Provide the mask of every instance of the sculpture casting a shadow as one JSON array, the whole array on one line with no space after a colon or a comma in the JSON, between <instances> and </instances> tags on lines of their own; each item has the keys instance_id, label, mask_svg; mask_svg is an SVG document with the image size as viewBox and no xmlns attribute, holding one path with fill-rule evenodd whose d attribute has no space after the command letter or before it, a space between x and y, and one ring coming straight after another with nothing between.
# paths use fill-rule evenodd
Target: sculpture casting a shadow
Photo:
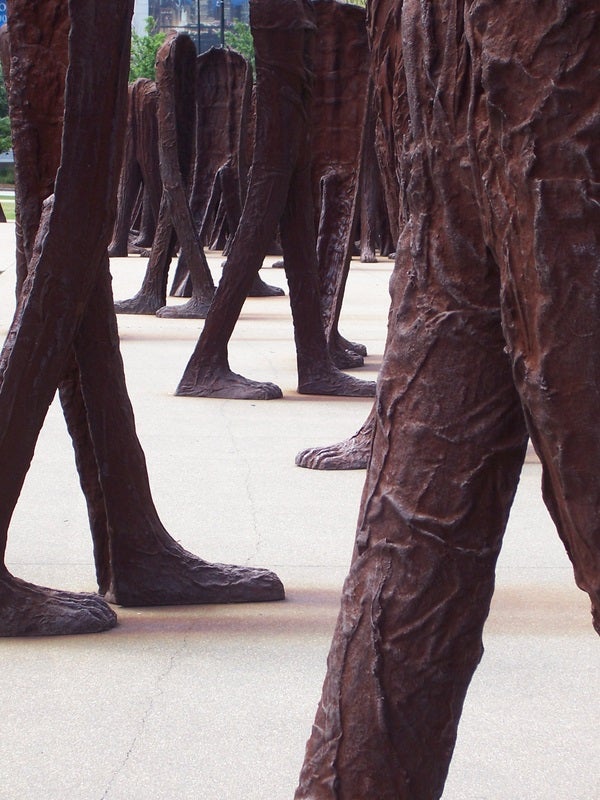
<instances>
[{"instance_id":1,"label":"sculpture casting a shadow","mask_svg":"<svg viewBox=\"0 0 600 800\"><path fill-rule=\"evenodd\" d=\"M112 230L125 121L132 0L55 0L41 4L15 0L9 4L10 102L17 175L19 297L17 309L0 358L0 545L4 556L9 525L46 413L58 386L88 507L100 593L109 600L124 605L180 604L272 600L283 598L283 587L275 574L263 570L208 563L185 551L163 528L152 500L143 452L136 436L133 414L126 390L110 285L107 249ZM27 583L11 575L4 564L0 567L0 635L24 635L95 632L114 626L115 614L102 597L52 590Z\"/></svg>"},{"instance_id":2,"label":"sculpture casting a shadow","mask_svg":"<svg viewBox=\"0 0 600 800\"><path fill-rule=\"evenodd\" d=\"M312 76L316 27L314 13L310 3L291 0L257 0L250 3L250 18L256 58L256 129L254 153L244 207L213 302L210 307L201 335L177 389L177 395L245 399L271 399L281 397L281 388L271 383L254 381L233 372L228 363L227 346L246 297L279 226L294 326L298 374L298 392L306 394L373 396L375 384L348 376L335 366L329 352L322 322L311 182L311 124Z\"/></svg>"},{"instance_id":3,"label":"sculpture casting a shadow","mask_svg":"<svg viewBox=\"0 0 600 800\"><path fill-rule=\"evenodd\" d=\"M573 564L576 582L591 597L594 628L600 633L600 432L595 424L600 388L600 227L600 8L596 0L496 1L371 0L368 12L376 38L382 32L404 48L389 101L400 105L392 132L404 136L398 160L402 220L393 281L389 331L376 397L373 447L360 509L354 553L329 656L327 673L295 800L435 800L442 795L465 693L482 653L482 633L493 591L495 566L530 435L543 466L543 496Z\"/></svg>"}]
</instances>

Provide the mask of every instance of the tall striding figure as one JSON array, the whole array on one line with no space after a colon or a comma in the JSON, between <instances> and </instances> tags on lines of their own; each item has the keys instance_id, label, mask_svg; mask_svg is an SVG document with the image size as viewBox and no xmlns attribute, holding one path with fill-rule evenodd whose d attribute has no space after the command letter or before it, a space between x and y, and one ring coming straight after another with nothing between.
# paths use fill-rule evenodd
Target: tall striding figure
<instances>
[{"instance_id":1,"label":"tall striding figure","mask_svg":"<svg viewBox=\"0 0 600 800\"><path fill-rule=\"evenodd\" d=\"M596 0L458 0L373 0L368 10L377 58L387 58L377 43L393 27L403 55L394 83L397 125L407 120L398 165L401 204L400 236L394 273L388 338L377 390L373 447L360 510L355 548L331 648L321 701L307 749L295 800L434 800L442 795L465 693L482 653L482 631L492 596L496 561L530 436L543 465L543 495L573 565L576 583L590 595L594 627L600 634L600 427L596 424L600 395L600 96L596 85L600 66L600 6Z\"/></svg>"}]
</instances>

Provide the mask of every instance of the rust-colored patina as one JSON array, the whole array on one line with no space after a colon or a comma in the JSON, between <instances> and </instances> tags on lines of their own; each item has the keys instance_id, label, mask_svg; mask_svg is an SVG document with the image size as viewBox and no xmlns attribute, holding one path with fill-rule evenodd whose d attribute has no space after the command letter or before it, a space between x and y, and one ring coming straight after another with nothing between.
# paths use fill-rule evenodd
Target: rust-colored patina
<instances>
[{"instance_id":1,"label":"rust-colored patina","mask_svg":"<svg viewBox=\"0 0 600 800\"><path fill-rule=\"evenodd\" d=\"M123 163L118 190L117 213L112 240L109 246L109 255L124 257L131 253L145 255L152 246L158 218L162 189L159 165L157 109L158 111L158 91L155 82L146 78L139 78L129 86L127 127ZM132 236L132 230L137 225L137 235Z\"/></svg>"},{"instance_id":2,"label":"rust-colored patina","mask_svg":"<svg viewBox=\"0 0 600 800\"><path fill-rule=\"evenodd\" d=\"M281 397L281 390L272 383L253 381L229 370L227 346L246 297L279 225L294 325L298 372L298 391L302 393L356 396L373 396L374 384L351 377L337 369L330 356L322 323L315 243L316 239L311 186L311 124L314 53L316 28L313 10L308 0L250 0L250 18L256 57L256 131L254 152L245 204L214 300L208 313L202 333L177 389L179 395L202 397L225 397L241 399L269 399Z\"/></svg>"},{"instance_id":3,"label":"rust-colored patina","mask_svg":"<svg viewBox=\"0 0 600 800\"><path fill-rule=\"evenodd\" d=\"M316 0L312 3L316 24L316 42L314 62L314 99L312 111L312 175L317 236L317 252L323 320L330 353L336 365L342 369L362 366L366 348L351 342L340 335L338 325L354 243L359 204L358 195L363 136L366 121L369 68L369 52L364 9L358 6L342 4L333 0Z\"/></svg>"},{"instance_id":4,"label":"rust-colored patina","mask_svg":"<svg viewBox=\"0 0 600 800\"><path fill-rule=\"evenodd\" d=\"M442 794L465 694L482 652L481 637L493 590L495 566L530 436L543 465L543 496L571 559L577 584L590 595L594 627L600 633L599 429L595 424L600 388L600 96L596 87L600 68L600 8L595 0L551 0L542 4L521 0L372 1L370 15L385 11L379 32L391 24L396 46L403 45L398 106L390 141L403 134L398 168L402 223L392 287L392 314L376 400L373 448L360 510L354 554L331 647L321 701L308 747L295 800L437 800Z\"/></svg>"},{"instance_id":5,"label":"rust-colored patina","mask_svg":"<svg viewBox=\"0 0 600 800\"><path fill-rule=\"evenodd\" d=\"M125 605L145 605L256 601L282 599L284 590L277 576L265 570L208 563L185 551L164 529L152 501L143 452L136 435L133 414L126 390L110 284L107 249L115 216L116 195L127 108L127 81L132 0L55 0L41 4L15 0L8 4L11 58L10 104L15 136L19 206L21 283L17 309L0 358L0 547L4 556L10 521L48 408L58 386L88 507L100 591L107 599ZM100 595L84 595L34 586L11 575L2 561L0 568L0 636L87 633L104 630L115 624L115 613ZM29 141L43 143L43 150L29 152ZM65 109L60 126L55 109Z\"/></svg>"},{"instance_id":6,"label":"rust-colored patina","mask_svg":"<svg viewBox=\"0 0 600 800\"><path fill-rule=\"evenodd\" d=\"M192 216L189 200L189 193L195 149L194 144L196 122L195 93L196 50L191 38L185 34L172 34L158 51L156 65L159 166L162 183L162 192L154 241L146 273L141 288L135 297L118 302L115 306L117 313L149 314L158 313L170 314L165 307L168 269L178 244L191 278L192 296L185 309L180 311L180 316L205 317L214 293L214 284Z\"/></svg>"}]
</instances>

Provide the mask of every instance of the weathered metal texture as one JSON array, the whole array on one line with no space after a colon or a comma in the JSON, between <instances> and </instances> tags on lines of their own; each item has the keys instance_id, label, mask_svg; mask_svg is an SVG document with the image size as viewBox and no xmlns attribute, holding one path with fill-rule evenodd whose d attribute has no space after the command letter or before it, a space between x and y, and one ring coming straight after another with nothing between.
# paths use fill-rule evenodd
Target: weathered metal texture
<instances>
[{"instance_id":1,"label":"weathered metal texture","mask_svg":"<svg viewBox=\"0 0 600 800\"><path fill-rule=\"evenodd\" d=\"M321 318L311 185L311 117L313 60L316 29L313 10L307 0L254 0L250 7L256 59L256 129L254 153L245 205L217 291L198 343L177 390L179 395L267 399L281 396L280 389L272 384L251 381L230 371L227 356L227 345L248 292L279 226L294 323L300 392L315 394L372 395L375 386L340 373L329 356Z\"/></svg>"},{"instance_id":2,"label":"weathered metal texture","mask_svg":"<svg viewBox=\"0 0 600 800\"><path fill-rule=\"evenodd\" d=\"M114 200L125 110L125 91L132 4L108 0L109 16L102 35L91 42L88 32L95 24L96 3L84 0L69 7L64 0L34 5L23 0L15 0L8 6L11 58L10 103L15 141L16 185L21 225L20 264L24 278L16 312L0 358L2 425L0 440L1 549L5 551L9 522L29 466L41 426L58 385L73 354L73 345L102 267L114 216ZM114 613L100 598L42 589L12 578L3 565L0 572L0 632L5 635L99 631L114 624ZM42 219L42 203L54 192L54 200L49 202ZM72 65L64 83L67 61ZM67 113L62 121L63 97Z\"/></svg>"},{"instance_id":3,"label":"weathered metal texture","mask_svg":"<svg viewBox=\"0 0 600 800\"><path fill-rule=\"evenodd\" d=\"M373 170L371 140L373 135L373 146L379 165L379 174L387 212L386 221L389 225L391 239L395 248L401 223L399 177L402 140L408 128L408 114L402 56L401 19L401 3L396 0L380 0L368 6L366 20L371 53L370 62L371 87L362 150L364 179L368 183L367 192L371 191L375 182L367 177ZM364 423L355 434L340 442L308 448L296 454L295 464L304 468L332 470L361 469L367 468L374 425L374 410L372 409ZM364 209L365 222L372 214L372 209Z\"/></svg>"},{"instance_id":4,"label":"weathered metal texture","mask_svg":"<svg viewBox=\"0 0 600 800\"><path fill-rule=\"evenodd\" d=\"M367 112L362 149L362 158L360 180L360 260L364 263L373 263L377 261L377 250L383 256L392 256L395 252L396 243L393 239L389 220L388 209L384 199L382 176L375 146L375 133L377 118L374 107L374 99L371 85L367 103Z\"/></svg>"},{"instance_id":5,"label":"weathered metal texture","mask_svg":"<svg viewBox=\"0 0 600 800\"><path fill-rule=\"evenodd\" d=\"M360 510L355 550L329 657L327 676L296 795L297 800L346 800L369 797L385 800L437 800L442 794L465 694L482 652L481 636L493 590L495 565L530 434L543 466L544 497L574 566L575 580L591 596L594 627L600 633L599 431L594 424L600 391L600 96L596 88L600 65L600 9L596 0L558 0L539 5L524 0L459 2L407 0L384 6L401 25L406 93L397 95L407 121L400 159L399 181L404 217L393 280L390 331L378 384L374 443Z\"/></svg>"},{"instance_id":6,"label":"weathered metal texture","mask_svg":"<svg viewBox=\"0 0 600 800\"><path fill-rule=\"evenodd\" d=\"M137 605L206 602L233 602L280 599L284 589L276 576L266 571L207 563L182 549L163 528L152 502L143 452L136 435L133 414L126 390L111 292L107 248L115 216L116 193L126 114L126 95L132 3L114 0L55 1L56 13L68 14L70 24L57 31L47 22L36 29L35 48L30 50L29 2L14 0L9 7L11 57L11 111L34 138L43 136L45 120L36 107L35 80L43 58L68 64L65 85L54 84L56 105L64 104L63 145L38 164L28 158L18 164L17 181L24 180L23 230L39 229L31 250L22 250L27 270L15 315L0 358L0 500L0 547L4 556L9 523L31 460L38 434L58 385L89 511L100 590L112 601ZM101 631L115 624L115 614L101 597L35 587L10 575L3 562L0 568L0 635L33 635ZM53 190L42 211L26 197L44 197L44 191ZM30 59L36 60L36 71L30 71ZM27 88L22 99L18 87Z\"/></svg>"},{"instance_id":7,"label":"weathered metal texture","mask_svg":"<svg viewBox=\"0 0 600 800\"><path fill-rule=\"evenodd\" d=\"M205 317L214 293L214 285L192 216L189 200L193 164L195 152L194 144L196 127L195 88L196 51L192 40L186 34L173 34L158 50L156 65L156 76L158 91L158 141L162 194L155 237L146 273L140 291L131 299L118 302L115 306L117 313L152 314L157 313L161 316L182 316ZM192 296L189 302L175 311L166 307L166 293L168 269L178 243L191 277Z\"/></svg>"},{"instance_id":8,"label":"weathered metal texture","mask_svg":"<svg viewBox=\"0 0 600 800\"><path fill-rule=\"evenodd\" d=\"M139 78L129 86L128 115L124 155L118 191L117 214L113 236L109 249L109 255L125 257L130 253L138 253L151 247L157 224L162 188L159 165L157 109L158 111L158 92L155 82L145 78ZM132 230L139 219L138 237L132 239Z\"/></svg>"},{"instance_id":9,"label":"weathered metal texture","mask_svg":"<svg viewBox=\"0 0 600 800\"><path fill-rule=\"evenodd\" d=\"M67 67L67 52L65 46L55 47L56 43L66 42L69 25L67 2L29 3L13 4L16 13L11 13L14 20L10 41L19 40L25 62L18 69L12 52L10 70L4 74L8 75L9 103L13 94L20 102L12 102L11 122L16 170L21 171L15 186L17 245L17 274L19 287L25 278L27 266L27 253L31 254L43 202L53 191L60 150L63 122L61 95ZM40 128L45 133L41 138L36 134Z\"/></svg>"},{"instance_id":10,"label":"weathered metal texture","mask_svg":"<svg viewBox=\"0 0 600 800\"><path fill-rule=\"evenodd\" d=\"M369 56L364 9L332 0L314 0L313 7L317 28L314 62L315 81L312 120L312 174L317 230L317 249L323 317L328 344L334 363L343 368L362 365L364 350L359 352L339 336L338 324L347 276L353 249L358 207L357 203L361 155L361 144L366 120Z\"/></svg>"},{"instance_id":11,"label":"weathered metal texture","mask_svg":"<svg viewBox=\"0 0 600 800\"><path fill-rule=\"evenodd\" d=\"M397 0L378 0L367 5L367 27L371 52L371 70L373 85L373 105L375 116L375 147L380 166L380 172L392 241L395 248L400 228L400 161L403 137L408 128L408 106L406 102L406 83L403 64L401 22L402 3Z\"/></svg>"},{"instance_id":12,"label":"weathered metal texture","mask_svg":"<svg viewBox=\"0 0 600 800\"><path fill-rule=\"evenodd\" d=\"M375 421L375 408L373 407L365 421L355 433L342 441L327 445L308 447L295 455L295 464L300 467L311 469L330 470L346 470L363 469L367 467L371 450Z\"/></svg>"},{"instance_id":13,"label":"weathered metal texture","mask_svg":"<svg viewBox=\"0 0 600 800\"><path fill-rule=\"evenodd\" d=\"M252 80L249 64L240 54L226 48L213 48L198 57L196 69L196 100L197 116L196 139L196 156L192 194L192 209L197 228L210 232L218 200L223 196L229 232L232 236L239 222L247 178L246 173L241 177L239 154L242 134L247 135L246 130L249 123Z\"/></svg>"}]
</instances>

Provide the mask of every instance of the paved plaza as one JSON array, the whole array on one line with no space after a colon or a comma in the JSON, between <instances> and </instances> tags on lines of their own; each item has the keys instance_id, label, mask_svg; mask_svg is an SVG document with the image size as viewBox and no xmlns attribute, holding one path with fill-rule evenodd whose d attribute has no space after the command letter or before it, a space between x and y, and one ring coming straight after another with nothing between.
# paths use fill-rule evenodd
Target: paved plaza
<instances>
[{"instance_id":1,"label":"paved plaza","mask_svg":"<svg viewBox=\"0 0 600 800\"><path fill-rule=\"evenodd\" d=\"M179 398L173 394L201 330L203 321L120 315L119 324L126 375L157 508L169 532L188 549L209 560L268 567L278 573L286 586L287 600L273 604L117 610L120 624L112 631L93 636L0 640L0 800L291 800L317 704L341 588L350 557L365 471L321 472L296 468L293 456L304 447L335 442L352 434L368 415L371 400L298 396L291 316L287 297L247 300L230 345L231 367L249 377L279 383L285 397L266 402ZM485 634L485 654L468 694L444 800L598 800L600 796L600 643L591 626L587 597L575 587L568 561L541 500L539 462L531 455L525 466L498 569L497 590ZM19 577L52 587L88 591L96 588L88 521L61 410L55 402L48 415L11 527L7 556L9 568ZM392 262L383 258L377 264L352 263L341 327L344 336L368 345L366 367L352 373L374 380L383 354ZM4 338L14 310L14 224L0 224L0 328ZM115 299L131 297L140 286L147 260L131 257L111 260ZM284 273L268 260L262 279L286 288ZM208 254L217 281L222 257Z\"/></svg>"}]
</instances>

